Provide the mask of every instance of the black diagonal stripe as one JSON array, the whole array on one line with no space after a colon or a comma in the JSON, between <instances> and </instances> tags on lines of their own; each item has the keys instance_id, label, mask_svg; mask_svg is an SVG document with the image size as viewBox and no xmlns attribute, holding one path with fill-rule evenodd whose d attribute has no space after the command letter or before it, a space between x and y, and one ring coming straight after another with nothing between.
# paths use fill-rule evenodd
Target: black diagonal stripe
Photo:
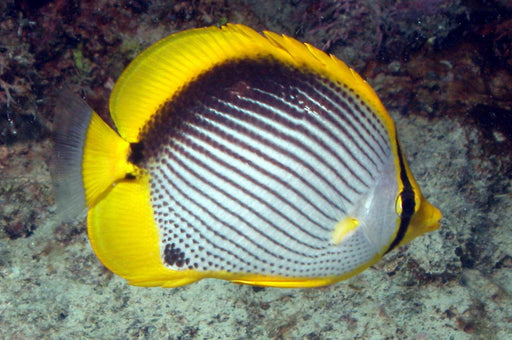
<instances>
[{"instance_id":1,"label":"black diagonal stripe","mask_svg":"<svg viewBox=\"0 0 512 340\"><path fill-rule=\"evenodd\" d=\"M258 150L231 134L225 133L216 126L212 125L209 121L205 121L205 125L207 130L222 140L222 143L215 140L203 133L195 135L196 137L227 154L231 157L236 159L252 168L257 172L261 174L262 178L270 178L284 187L291 191L309 205L314 210L325 218L333 222L337 220L335 217L327 215L324 209L311 200L307 195L273 173L264 168L258 164L252 161L243 154L226 147L223 143L239 146L244 152L254 154L266 160L264 155ZM298 209L297 206L275 190L260 181L254 180L260 185L290 205ZM271 164L284 171L291 174L291 169L283 168L282 164L272 160L268 160ZM308 186L308 183L304 183L304 179L297 175L296 178L301 181L304 186ZM321 227L325 230L330 230L330 228ZM195 125L194 128L201 129ZM315 191L313 187L310 188Z\"/></svg>"},{"instance_id":2,"label":"black diagonal stripe","mask_svg":"<svg viewBox=\"0 0 512 340\"><path fill-rule=\"evenodd\" d=\"M299 131L317 144L336 161L341 168L348 171L352 175L350 179L346 179L345 184L357 194L361 194L361 191L353 187L348 181L355 180L368 189L368 184L364 182L358 173L350 163L356 163L371 176L371 174L346 146L345 143L338 143L334 145L330 145L320 138L314 133L312 127L333 141L338 139L331 130L324 125L321 121L327 114L323 108L317 107L315 114L321 115L321 119L315 119L313 115L309 113L304 113L303 109L286 100L286 96L279 98L274 94L262 89L254 89L255 92L253 100L265 103L275 108L281 114L276 114L270 118L288 127L292 131ZM298 89L305 84L298 81L294 88L291 97L296 98L299 94ZM306 106L313 106L314 104L310 97L305 96L301 98ZM334 147L344 150L349 160L345 160L341 158L339 150L336 151ZM295 122L303 115L303 120L307 121L307 124ZM335 165L333 169L339 176L339 171Z\"/></svg>"},{"instance_id":3,"label":"black diagonal stripe","mask_svg":"<svg viewBox=\"0 0 512 340\"><path fill-rule=\"evenodd\" d=\"M209 231L214 234L229 245L230 249L221 246L216 243L212 242L210 238L204 237L195 224L180 217L180 220L186 223L187 227L194 231L193 235L197 238L201 238L205 243L210 245L211 247L219 250L233 257L245 265L250 266L251 262L242 255L238 254L242 253L255 260L261 261L261 258L244 248L241 248L239 244L233 241L226 236L219 233L210 226L198 215L175 199L174 204L187 214L197 221ZM174 190L184 197L186 197L185 193L179 188L168 181L167 184L171 185ZM220 223L225 223L218 219L212 214L202 207L201 206L202 211ZM174 196L164 185L160 188L170 197ZM158 171L163 178L167 177L159 168ZM233 249L238 249L240 253L235 253ZM169 167L168 163L166 167Z\"/></svg>"},{"instance_id":4,"label":"black diagonal stripe","mask_svg":"<svg viewBox=\"0 0 512 340\"><path fill-rule=\"evenodd\" d=\"M200 182L219 192L223 193L229 199L239 204L248 211L251 211L262 220L269 224L273 228L279 231L289 239L294 239L305 247L313 249L322 249L305 243L295 238L267 218L263 216L247 205L247 204L230 194L224 189L215 185L203 177L190 167L178 158L173 159L190 174L192 175ZM265 234L257 226L253 226L246 223L247 227L252 229L253 231L269 241L276 246L283 248L292 253L305 257L310 257L311 255L305 253L294 249L270 236ZM181 145L174 145L174 150L190 160L203 169L207 169L206 165L196 158ZM234 211L222 204L224 202L214 202L217 204L225 211L243 221L246 221L238 212ZM207 193L200 187L197 184L187 181L187 185L191 186L200 193L205 198L209 199ZM256 243L251 239L252 243L263 249L265 249L271 254L270 250L267 249ZM238 230L239 235L244 233ZM228 179L224 176L223 181ZM209 172L213 171L210 167ZM242 189L239 185L238 189Z\"/></svg>"},{"instance_id":5,"label":"black diagonal stripe","mask_svg":"<svg viewBox=\"0 0 512 340\"><path fill-rule=\"evenodd\" d=\"M223 137L227 142L235 144L248 151L248 153L252 153L268 162L274 166L291 175L306 187L332 206L342 209L342 207L328 197L316 187L312 186L310 182L298 173L293 168L282 162L282 159L275 159L272 155L262 152L260 148L257 148L247 141L256 141L276 151L276 153L282 154L283 149L275 148L273 144L269 144L265 141L261 142L260 136L237 123L230 120L225 120L221 122L217 122L227 129L238 133L247 137L245 140L240 139L233 135L227 135L205 119L203 123L207 129ZM301 165L303 163L291 154L286 153L285 156L292 159ZM323 215L330 219L336 219L332 216L327 216L324 211ZM208 108L213 112L220 112L212 108ZM294 192L301 193L297 189L293 188ZM250 163L259 168L255 163ZM318 206L311 203L317 208L320 208ZM308 170L312 170L306 166L305 166ZM275 175L271 175L277 179ZM283 182L280 178L279 182ZM302 192L300 196L304 196ZM323 179L325 184L325 179Z\"/></svg>"},{"instance_id":6,"label":"black diagonal stripe","mask_svg":"<svg viewBox=\"0 0 512 340\"><path fill-rule=\"evenodd\" d=\"M262 204L274 213L287 221L290 225L294 225L296 229L316 240L326 241L326 239L317 236L306 230L291 220L274 206L263 200L216 169L219 164L226 164L215 156L208 154L203 148L196 144L189 143L182 141L194 151L208 156L212 156L211 161L215 163L215 168L202 161L190 152L181 146L176 145L174 150L179 150L181 154L187 158L200 168L221 179L224 183L228 183L238 191L243 193ZM278 231L291 240L293 240L302 246L314 249L322 249L325 247L319 247L308 244L302 241L295 236L286 231L261 213L250 206L245 202L227 192L225 189L215 185L204 178L200 179L215 190L222 193L233 201L236 202L245 209L252 212L256 216L277 231ZM190 173L197 177L201 177L195 170L183 163L182 166L186 167ZM284 244L273 240L274 243L283 247L291 252L297 252ZM261 233L256 226L251 226L252 229ZM296 253L305 256L307 255L301 251ZM226 211L230 211L228 207L224 206ZM234 172L238 173L238 169L234 169ZM231 212L238 216L236 212ZM243 219L240 215L242 221Z\"/></svg>"},{"instance_id":7,"label":"black diagonal stripe","mask_svg":"<svg viewBox=\"0 0 512 340\"><path fill-rule=\"evenodd\" d=\"M252 104L246 107L242 107L239 102L236 106L223 101L219 101L219 104L225 106L216 108L222 112L229 112L231 116L236 117L236 119L254 126L259 126L262 130L274 136L274 141L259 134L252 132L251 135L261 143L281 154L293 159L293 161L301 165L313 173L317 178L321 180L346 202L353 202L347 194L342 192L338 186L334 185L321 173L311 164L303 160L295 154L276 144L275 140L282 140L294 145L298 146L310 157L317 160L319 163L325 165L315 152L301 141L286 135L280 130L260 121L255 121L254 115L256 111ZM232 125L237 126L238 131L242 131L247 134L250 130L236 122L232 121ZM329 170L336 175L336 171L331 168ZM339 181L344 181L344 179L338 176ZM245 112L251 112L252 117ZM340 209L343 207L337 205Z\"/></svg>"},{"instance_id":8,"label":"black diagonal stripe","mask_svg":"<svg viewBox=\"0 0 512 340\"><path fill-rule=\"evenodd\" d=\"M386 154L384 146L389 145L389 139L386 128L384 126L381 120L359 97L351 88L344 84L334 84L331 82L326 82L326 86L330 91L324 98L345 109L346 113L355 120L361 128L365 130L367 136L369 136L373 141L372 143L367 142L369 146L377 145L381 148L380 153ZM317 92L316 87L312 87L313 91ZM380 137L380 142L378 141L376 136ZM367 126L371 126L371 132ZM367 140L365 137L361 140ZM376 150L375 154L379 154Z\"/></svg>"},{"instance_id":9,"label":"black diagonal stripe","mask_svg":"<svg viewBox=\"0 0 512 340\"><path fill-rule=\"evenodd\" d=\"M371 123L368 112L362 111L360 107L357 106L357 102L349 95L345 92L339 91L340 92L333 91L323 96L322 104L332 108L333 112L338 112L339 114L336 118L341 119L350 127L350 131L354 132L358 137L350 140L356 145L365 144L372 152L375 156L364 154L371 163L376 155L381 163L384 162L384 158L386 155L386 148L379 142L375 136L375 133L381 133L381 131L375 131L375 126ZM314 93L321 94L318 89L313 86L309 89ZM338 127L342 130L346 131L346 135L350 135L344 126L338 123ZM370 131L367 125L372 126L374 131ZM382 141L387 141L385 140L381 135ZM376 150L376 146L381 150Z\"/></svg>"},{"instance_id":10,"label":"black diagonal stripe","mask_svg":"<svg viewBox=\"0 0 512 340\"><path fill-rule=\"evenodd\" d=\"M187 139L194 145L193 148L206 155L214 161L242 177L248 181L260 187L279 200L285 203L304 219L313 224L320 229L327 231L332 229L322 225L304 213L304 209L302 209L278 192L257 178L250 176L213 153L207 150L196 142L195 137L217 150L221 153L238 160L244 163L254 169L258 170L261 178L269 177L277 181L285 187L297 194L307 202L317 211L334 223L336 220L327 216L322 210L315 206L304 194L290 186L281 179L240 155L236 154L233 150L227 147L226 144L220 144L204 133L202 133L200 127L189 125ZM228 142L227 144L233 144L233 140L226 139L226 135L219 131L214 127L210 127L208 131L214 133L219 137ZM314 238L322 239L306 230L296 223L293 223L298 229ZM270 201L264 204L274 211L277 210ZM282 215L280 211L278 215ZM259 198L258 201L262 202Z\"/></svg>"},{"instance_id":11,"label":"black diagonal stripe","mask_svg":"<svg viewBox=\"0 0 512 340\"><path fill-rule=\"evenodd\" d=\"M218 214L214 214L207 209L201 202L195 201L193 203L204 213L231 232L243 238L251 243L256 247L271 257L279 259L285 259L282 255L276 253L269 250L253 240L240 230L240 226L234 226L219 218ZM165 161L165 166L181 181L189 188L197 192L215 205L227 212L222 205L210 199L202 190L182 176L180 172ZM229 239L224 235L220 234L216 229L207 224L196 215L191 213L191 216L195 216L207 229L218 237L229 242L230 246L235 249L238 248L242 253L251 254L251 256L259 261L263 261L260 257L250 252L245 248L241 248L239 244ZM186 193L182 191L179 187L172 185L175 190L179 191L182 196L187 197ZM166 179L169 184L173 182L167 178ZM243 220L240 216L236 216L241 220ZM217 244L215 248L220 248ZM265 238L270 240L267 235ZM164 173L162 175L166 177ZM174 160L177 161L176 157Z\"/></svg>"},{"instance_id":12,"label":"black diagonal stripe","mask_svg":"<svg viewBox=\"0 0 512 340\"><path fill-rule=\"evenodd\" d=\"M306 163L295 154L278 145L272 140L261 135L249 129L234 119L224 120L223 124L238 132L247 136L268 148L274 150L276 154L281 154L296 163L301 165L313 174L327 186L332 187L332 183L322 174L310 164ZM231 105L223 101L219 101L216 107L211 106L211 108L219 112L225 112L231 117L241 118L240 116L246 115L240 107ZM342 211L344 211L344 207L338 203L327 198L324 194L319 191L320 194L330 203ZM331 188L346 202L350 202L350 199L336 188ZM288 168L290 172L300 177L296 171L282 163L281 163L283 167ZM282 138L280 132L274 129L273 132L276 138ZM246 118L247 123L251 123L250 118ZM266 158L271 157L268 154Z\"/></svg>"},{"instance_id":13,"label":"black diagonal stripe","mask_svg":"<svg viewBox=\"0 0 512 340\"><path fill-rule=\"evenodd\" d=\"M253 123L262 129L272 134L278 138L291 144L299 148L306 154L322 165L335 175L338 181L351 191L357 194L361 194L361 191L355 187L345 178L328 162L327 162L320 157L318 152L314 150L312 145L308 144L304 138L300 139L287 132L287 129L275 127L264 121L260 116L270 120L279 124L282 126L291 125L289 121L284 120L280 115L273 111L278 108L269 109L265 108L261 102L249 98L241 97L239 102L236 103L236 106L243 110L249 111L253 113L253 117L243 116L238 118L246 122L254 121ZM350 201L347 197L337 186L333 186L333 189L346 200ZM280 110L284 110L281 106ZM302 161L303 165L306 162ZM313 138L316 143L317 141Z\"/></svg>"},{"instance_id":14,"label":"black diagonal stripe","mask_svg":"<svg viewBox=\"0 0 512 340\"><path fill-rule=\"evenodd\" d=\"M329 87L333 92L338 94L337 98L343 98L351 105L358 108L362 115L355 118L362 118L367 121L370 126L372 127L373 131L370 136L378 135L385 146L389 143L389 139L386 128L383 123L381 118L377 116L373 109L370 108L359 95L353 89L349 87L345 84L338 84L338 86L331 82L329 85Z\"/></svg>"},{"instance_id":15,"label":"black diagonal stripe","mask_svg":"<svg viewBox=\"0 0 512 340\"><path fill-rule=\"evenodd\" d=\"M359 131L363 129L367 136L371 132L359 120L357 127L352 120L348 118L351 117L356 120L358 115L364 115L364 113L355 107L352 108L348 105L347 94L343 92L344 96L334 100L329 97L335 98L341 94L332 91L329 86L320 89L309 83L303 87L305 88L299 90L302 96L315 99L311 104L317 107L317 110L324 110L326 113L325 118L341 132L336 136L337 140L340 145L344 145L343 140L339 137L344 136L351 141L353 145L357 147L362 153L367 161L373 164L376 170L379 168L373 156L369 155L367 149L372 151L378 158L381 153L376 150L371 142ZM371 175L374 175L374 170L366 168L362 163L358 163ZM343 125L337 120L342 120ZM351 155L357 159L352 152ZM344 98L344 101L339 99ZM379 159L382 163L382 158Z\"/></svg>"}]
</instances>

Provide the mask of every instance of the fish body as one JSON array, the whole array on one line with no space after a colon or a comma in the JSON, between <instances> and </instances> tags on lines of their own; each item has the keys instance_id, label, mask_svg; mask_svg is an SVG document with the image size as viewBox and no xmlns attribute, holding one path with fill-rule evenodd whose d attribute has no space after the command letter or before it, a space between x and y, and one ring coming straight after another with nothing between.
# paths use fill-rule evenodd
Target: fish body
<instances>
[{"instance_id":1,"label":"fish body","mask_svg":"<svg viewBox=\"0 0 512 340\"><path fill-rule=\"evenodd\" d=\"M244 284L281 287L310 287L326 285L355 275L378 261L384 254L424 233L439 228L441 213L423 197L402 153L393 121L370 86L355 72L335 57L289 37L269 32L260 34L245 26L229 24L225 26L195 29L171 35L148 48L129 65L116 83L110 99L110 112L115 125L115 131L80 99L64 92L57 110L55 183L63 217L70 217L87 207L88 233L93 249L104 265L133 285L175 287L206 278L216 278Z\"/></svg>"}]
</instances>

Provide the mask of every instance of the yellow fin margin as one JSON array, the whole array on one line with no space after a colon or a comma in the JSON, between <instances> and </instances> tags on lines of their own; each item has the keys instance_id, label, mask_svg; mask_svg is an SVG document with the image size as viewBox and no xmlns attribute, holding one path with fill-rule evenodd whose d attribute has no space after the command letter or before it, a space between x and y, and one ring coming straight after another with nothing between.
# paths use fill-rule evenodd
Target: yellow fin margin
<instances>
[{"instance_id":1,"label":"yellow fin margin","mask_svg":"<svg viewBox=\"0 0 512 340\"><path fill-rule=\"evenodd\" d=\"M231 277L215 276L213 277L228 280L235 283L259 286L286 288L311 288L324 286L333 284L352 277L362 272L379 261L381 258L381 254L375 254L372 259L351 271L338 276L333 276L318 278L313 277L311 278L306 277L300 278L274 276L254 275L238 275L239 277L233 274L228 275Z\"/></svg>"}]
</instances>

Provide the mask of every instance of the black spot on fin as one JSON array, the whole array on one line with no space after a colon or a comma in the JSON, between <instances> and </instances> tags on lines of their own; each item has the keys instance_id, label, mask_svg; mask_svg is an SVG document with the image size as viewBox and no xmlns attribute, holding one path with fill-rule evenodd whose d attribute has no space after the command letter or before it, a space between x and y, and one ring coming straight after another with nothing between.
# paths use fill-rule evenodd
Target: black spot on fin
<instances>
[{"instance_id":1,"label":"black spot on fin","mask_svg":"<svg viewBox=\"0 0 512 340\"><path fill-rule=\"evenodd\" d=\"M130 145L131 152L128 158L128 161L135 165L139 166L140 167L144 162L144 143L141 141L142 142L132 143Z\"/></svg>"}]
</instances>

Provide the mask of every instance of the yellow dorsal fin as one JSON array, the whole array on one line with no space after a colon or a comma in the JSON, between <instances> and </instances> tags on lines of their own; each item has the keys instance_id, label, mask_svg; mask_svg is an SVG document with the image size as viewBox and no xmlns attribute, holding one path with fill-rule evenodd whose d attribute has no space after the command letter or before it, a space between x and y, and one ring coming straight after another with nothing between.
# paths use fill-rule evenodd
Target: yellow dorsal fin
<instances>
[{"instance_id":1,"label":"yellow dorsal fin","mask_svg":"<svg viewBox=\"0 0 512 340\"><path fill-rule=\"evenodd\" d=\"M137 142L140 131L161 105L165 103L191 81L215 66L231 60L251 59L260 60L271 57L293 67L318 74L335 82L347 85L381 116L389 130L392 141L394 136L393 123L372 88L355 72L334 56L325 53L310 45L302 43L292 38L267 31L263 35L243 25L229 24L220 28L216 27L200 28L177 33L161 40L144 51L128 66L116 83L110 101L110 110L119 133L127 142Z\"/></svg>"},{"instance_id":2,"label":"yellow dorsal fin","mask_svg":"<svg viewBox=\"0 0 512 340\"><path fill-rule=\"evenodd\" d=\"M256 32L243 26L228 25L222 28L212 27L189 30L175 34L161 40L144 51L127 67L117 82L111 96L110 107L112 117L121 136L131 142L136 142L140 130L161 105L192 80L212 67L227 60L240 58L242 54L251 55L269 48L258 46L262 43L270 45L263 37Z\"/></svg>"}]
</instances>

